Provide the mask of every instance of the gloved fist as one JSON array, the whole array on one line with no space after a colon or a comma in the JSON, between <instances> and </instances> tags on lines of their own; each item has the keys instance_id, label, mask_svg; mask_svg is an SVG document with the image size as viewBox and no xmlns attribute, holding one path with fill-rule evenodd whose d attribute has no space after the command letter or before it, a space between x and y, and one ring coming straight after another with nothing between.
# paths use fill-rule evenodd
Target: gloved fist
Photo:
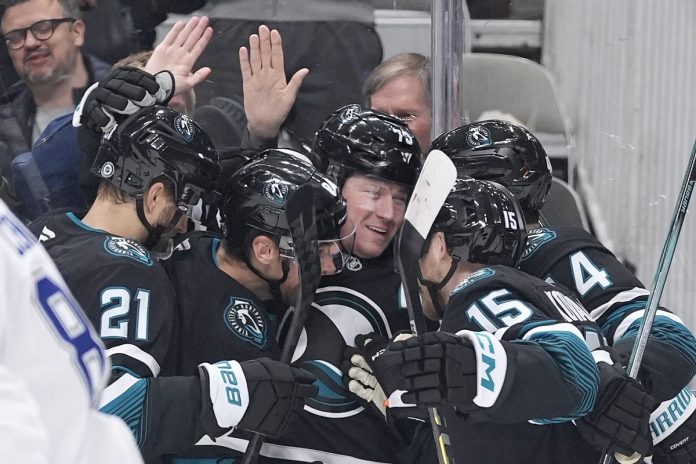
<instances>
[{"instance_id":1,"label":"gloved fist","mask_svg":"<svg viewBox=\"0 0 696 464\"><path fill-rule=\"evenodd\" d=\"M600 383L597 401L591 413L576 421L579 432L595 449L614 455L619 454L624 456L615 456L626 462L626 457L636 457L649 455L652 447L652 440L649 423L651 411L655 406L655 401L636 380L629 377L619 363L611 364L602 361L597 363L600 374Z\"/></svg>"},{"instance_id":2,"label":"gloved fist","mask_svg":"<svg viewBox=\"0 0 696 464\"><path fill-rule=\"evenodd\" d=\"M475 351L468 339L442 332L431 332L420 336L390 344L384 354L378 358L377 363L383 371L389 371L391 380L396 383L396 388L407 391L402 396L403 402L427 406L434 406L446 403L469 406L477 394L477 360Z\"/></svg>"},{"instance_id":3,"label":"gloved fist","mask_svg":"<svg viewBox=\"0 0 696 464\"><path fill-rule=\"evenodd\" d=\"M158 104L165 106L174 94L174 76L168 71L161 71L154 76L140 69L132 67L115 68L102 82L93 84L84 94L73 115L73 125L77 127L83 125L92 131L98 133L109 133L117 124L116 115L130 115L142 108Z\"/></svg>"},{"instance_id":4,"label":"gloved fist","mask_svg":"<svg viewBox=\"0 0 696 464\"><path fill-rule=\"evenodd\" d=\"M236 427L270 436L282 435L293 418L303 408L306 399L315 396L318 388L313 384L315 378L306 371L266 358L240 362L234 361L224 361L213 364L204 363L199 365L203 397L201 418L204 431L211 437L221 436L231 428Z\"/></svg>"},{"instance_id":5,"label":"gloved fist","mask_svg":"<svg viewBox=\"0 0 696 464\"><path fill-rule=\"evenodd\" d=\"M386 410L385 401L387 397L381 383L383 376L378 372L377 361L384 351L390 340L375 333L357 335L355 339L356 348L348 347L344 353L343 369L350 379L348 384L349 390L367 402L373 404L386 417ZM394 340L401 340L413 336L410 334L399 334ZM394 390L388 390L390 394Z\"/></svg>"}]
</instances>

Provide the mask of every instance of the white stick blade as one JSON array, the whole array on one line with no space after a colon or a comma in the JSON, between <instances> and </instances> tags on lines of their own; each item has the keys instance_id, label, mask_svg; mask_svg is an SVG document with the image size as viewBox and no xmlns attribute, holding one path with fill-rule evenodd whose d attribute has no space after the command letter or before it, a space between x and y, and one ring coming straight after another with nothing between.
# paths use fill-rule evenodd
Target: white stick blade
<instances>
[{"instance_id":1,"label":"white stick blade","mask_svg":"<svg viewBox=\"0 0 696 464\"><path fill-rule=\"evenodd\" d=\"M448 156L439 150L432 150L427 157L415 186L405 214L405 220L411 223L422 237L426 237L437 215L454 185L457 175L456 168Z\"/></svg>"}]
</instances>

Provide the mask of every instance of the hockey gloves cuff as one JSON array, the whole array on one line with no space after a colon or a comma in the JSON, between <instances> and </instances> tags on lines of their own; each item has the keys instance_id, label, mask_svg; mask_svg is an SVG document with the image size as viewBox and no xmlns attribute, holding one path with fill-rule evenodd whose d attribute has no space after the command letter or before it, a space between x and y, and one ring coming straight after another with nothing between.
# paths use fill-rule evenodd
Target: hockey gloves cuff
<instances>
[{"instance_id":1,"label":"hockey gloves cuff","mask_svg":"<svg viewBox=\"0 0 696 464\"><path fill-rule=\"evenodd\" d=\"M118 125L117 115L129 116L142 108L157 104L166 105L174 93L174 76L168 71L161 71L154 76L142 70L131 67L116 68L101 82L93 84L85 93L73 114L73 125L77 127L84 125L93 132L107 134Z\"/></svg>"},{"instance_id":2,"label":"hockey gloves cuff","mask_svg":"<svg viewBox=\"0 0 696 464\"><path fill-rule=\"evenodd\" d=\"M261 358L240 363L235 361L223 361L212 365L204 363L199 366L203 397L201 418L205 433L212 437L221 436L231 428L236 427L270 436L278 436L284 433L292 419L303 407L306 399L314 396L318 389L313 384L315 378L307 372L267 358Z\"/></svg>"},{"instance_id":3,"label":"hockey gloves cuff","mask_svg":"<svg viewBox=\"0 0 696 464\"><path fill-rule=\"evenodd\" d=\"M655 406L655 401L636 380L629 377L618 363L611 364L611 358L597 363L600 374L600 383L598 396L592 412L586 416L576 421L579 432L594 448L607 453L633 457L636 453L642 456L648 455L652 447L652 439L649 424L650 414ZM601 350L595 350L594 354L597 360L596 352Z\"/></svg>"}]
</instances>

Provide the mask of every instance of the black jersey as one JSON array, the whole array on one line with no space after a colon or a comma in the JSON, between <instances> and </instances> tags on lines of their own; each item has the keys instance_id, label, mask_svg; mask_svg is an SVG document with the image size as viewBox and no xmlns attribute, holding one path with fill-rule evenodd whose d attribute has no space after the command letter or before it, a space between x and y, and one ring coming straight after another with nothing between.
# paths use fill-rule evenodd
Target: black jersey
<instances>
[{"instance_id":1,"label":"black jersey","mask_svg":"<svg viewBox=\"0 0 696 464\"><path fill-rule=\"evenodd\" d=\"M171 337L177 326L175 293L163 268L138 242L88 227L73 213L59 213L40 218L30 226L55 262L66 282L99 334L105 345L112 364L112 379L102 396L100 407L102 411L119 416L129 425L146 459L153 458L167 452L175 452L200 439L204 433L199 423L201 390L198 376L170 377L175 371L176 350Z\"/></svg>"},{"instance_id":2,"label":"black jersey","mask_svg":"<svg viewBox=\"0 0 696 464\"><path fill-rule=\"evenodd\" d=\"M615 256L590 234L582 229L573 227L545 227L530 231L519 269L542 279L558 283L573 291L601 327L608 340L626 360L629 358L649 293L642 284ZM659 308L654 323L644 362L659 370L670 365L671 379L667 382L647 377L649 371L642 369L641 379L651 395L663 401L673 397L696 375L696 339L678 317L663 308Z\"/></svg>"},{"instance_id":3,"label":"black jersey","mask_svg":"<svg viewBox=\"0 0 696 464\"><path fill-rule=\"evenodd\" d=\"M213 363L225 360L243 361L263 357L278 359L280 352L277 341L275 315L268 313L264 304L257 296L218 267L216 255L223 241L219 236L209 233L194 232L184 239L170 259L164 261L164 266L176 290L178 301L180 328L176 334L179 356L177 367L178 374L187 375L196 372L199 364L204 362Z\"/></svg>"},{"instance_id":4,"label":"black jersey","mask_svg":"<svg viewBox=\"0 0 696 464\"><path fill-rule=\"evenodd\" d=\"M476 332L484 331L494 334L504 352L481 369L491 375L488 383L496 398L491 406L475 408L466 411L444 408L442 412L447 423L456 463L504 462L509 463L587 463L600 458L584 441L570 421L589 413L596 399L599 377L589 344L598 345L603 342L598 328L584 309L567 289L555 286L511 268L502 266L491 266L479 270L458 285L453 291L443 317L441 330L454 333L464 330ZM499 366L507 366L497 375Z\"/></svg>"},{"instance_id":5,"label":"black jersey","mask_svg":"<svg viewBox=\"0 0 696 464\"><path fill-rule=\"evenodd\" d=\"M397 441L386 427L384 418L349 391L340 369L344 351L348 345L353 346L356 335L375 332L387 337L398 331L408 329L408 314L401 302L400 278L394 270L392 254L388 252L378 259L350 258L345 269L339 274L322 278L300 342L293 358L295 365L307 370L317 377L319 392L316 397L308 401L304 411L293 423L289 435L280 441L270 440L281 445L295 448L293 461L354 462L396 462Z\"/></svg>"}]
</instances>

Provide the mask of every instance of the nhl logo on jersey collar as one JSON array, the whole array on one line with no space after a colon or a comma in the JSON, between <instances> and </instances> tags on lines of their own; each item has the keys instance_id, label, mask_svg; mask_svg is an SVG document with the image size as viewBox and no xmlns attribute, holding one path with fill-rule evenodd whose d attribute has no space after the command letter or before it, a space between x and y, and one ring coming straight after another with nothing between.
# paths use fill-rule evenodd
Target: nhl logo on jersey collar
<instances>
[{"instance_id":1,"label":"nhl logo on jersey collar","mask_svg":"<svg viewBox=\"0 0 696 464\"><path fill-rule=\"evenodd\" d=\"M185 115L181 115L176 117L174 123L176 129L178 133L188 141L192 141L196 130L191 120Z\"/></svg>"},{"instance_id":2,"label":"nhl logo on jersey collar","mask_svg":"<svg viewBox=\"0 0 696 464\"><path fill-rule=\"evenodd\" d=\"M288 185L279 180L274 178L264 184L263 189L263 194L271 201L280 205L284 204L287 198L288 194Z\"/></svg>"},{"instance_id":3,"label":"nhl logo on jersey collar","mask_svg":"<svg viewBox=\"0 0 696 464\"><path fill-rule=\"evenodd\" d=\"M267 324L258 307L252 302L248 300L239 298L230 298L230 301L224 311L224 320L228 328L237 336L243 340L259 348L263 348L267 344L266 333Z\"/></svg>"},{"instance_id":4,"label":"nhl logo on jersey collar","mask_svg":"<svg viewBox=\"0 0 696 464\"><path fill-rule=\"evenodd\" d=\"M530 231L527 236L524 251L523 249L521 260L525 260L535 253L542 245L556 238L556 233L550 229L544 228L538 228Z\"/></svg>"},{"instance_id":5,"label":"nhl logo on jersey collar","mask_svg":"<svg viewBox=\"0 0 696 464\"><path fill-rule=\"evenodd\" d=\"M127 257L148 266L152 265L153 261L148 252L142 245L130 239L121 237L116 237L108 236L104 243L104 248L106 252L114 256Z\"/></svg>"},{"instance_id":6,"label":"nhl logo on jersey collar","mask_svg":"<svg viewBox=\"0 0 696 464\"><path fill-rule=\"evenodd\" d=\"M362 263L358 257L352 255L347 257L346 264L346 268L351 271L358 271L362 269Z\"/></svg>"},{"instance_id":7,"label":"nhl logo on jersey collar","mask_svg":"<svg viewBox=\"0 0 696 464\"><path fill-rule=\"evenodd\" d=\"M476 126L469 129L466 136L466 140L470 147L474 148L486 146L492 144L492 139L491 135L489 131L486 127L480 126Z\"/></svg>"}]
</instances>

